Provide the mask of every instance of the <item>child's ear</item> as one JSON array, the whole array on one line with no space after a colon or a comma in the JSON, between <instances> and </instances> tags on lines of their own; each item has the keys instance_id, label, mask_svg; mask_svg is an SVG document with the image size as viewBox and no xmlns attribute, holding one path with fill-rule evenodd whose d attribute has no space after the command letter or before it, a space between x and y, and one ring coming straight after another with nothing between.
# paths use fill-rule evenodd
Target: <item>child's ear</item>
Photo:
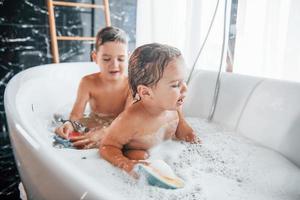
<instances>
[{"instance_id":1,"label":"child's ear","mask_svg":"<svg viewBox=\"0 0 300 200\"><path fill-rule=\"evenodd\" d=\"M96 62L97 62L97 58L96 60L97 54L95 50L94 49L91 53L91 61Z\"/></svg>"},{"instance_id":2,"label":"child's ear","mask_svg":"<svg viewBox=\"0 0 300 200\"><path fill-rule=\"evenodd\" d=\"M148 87L144 85L138 85L137 89L137 93L138 93L141 99L150 98L152 97L152 92L151 88Z\"/></svg>"}]
</instances>

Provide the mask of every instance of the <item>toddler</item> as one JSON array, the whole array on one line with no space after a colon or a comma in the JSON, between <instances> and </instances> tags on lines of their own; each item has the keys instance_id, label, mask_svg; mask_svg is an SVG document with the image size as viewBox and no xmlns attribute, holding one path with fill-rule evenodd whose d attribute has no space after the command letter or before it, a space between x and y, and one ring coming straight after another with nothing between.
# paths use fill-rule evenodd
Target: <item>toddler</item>
<instances>
[{"instance_id":1,"label":"toddler","mask_svg":"<svg viewBox=\"0 0 300 200\"><path fill-rule=\"evenodd\" d=\"M135 102L124 110L113 122L109 127L102 131L103 137L100 143L99 152L102 157L114 165L130 173L136 164L148 158L148 150L158 144L165 140L172 139L184 140L188 142L195 142L196 138L195 134L191 127L187 124L182 115L181 109L187 92L187 87L184 81L184 70L185 64L180 51L173 47L156 43L152 43L140 47L135 50L129 60L129 83Z\"/></svg>"}]
</instances>

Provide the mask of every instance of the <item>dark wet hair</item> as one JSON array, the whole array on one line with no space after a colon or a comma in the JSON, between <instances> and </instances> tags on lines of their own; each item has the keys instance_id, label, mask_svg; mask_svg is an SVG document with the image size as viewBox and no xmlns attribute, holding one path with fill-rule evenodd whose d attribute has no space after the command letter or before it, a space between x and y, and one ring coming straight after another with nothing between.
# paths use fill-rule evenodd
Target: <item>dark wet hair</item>
<instances>
[{"instance_id":1,"label":"dark wet hair","mask_svg":"<svg viewBox=\"0 0 300 200\"><path fill-rule=\"evenodd\" d=\"M181 56L181 52L176 48L171 46L155 43L150 43L152 44L147 44L139 47L134 51L130 57L129 61L128 74L129 83L131 88L133 97L135 98L137 93L137 89L138 85L152 86L156 85L158 81L162 78L164 70L170 61Z\"/></svg>"},{"instance_id":2,"label":"dark wet hair","mask_svg":"<svg viewBox=\"0 0 300 200\"><path fill-rule=\"evenodd\" d=\"M107 27L103 28L97 33L95 47L96 51L98 51L100 46L107 42L113 41L120 42L125 44L129 43L128 42L127 34L122 29L115 27Z\"/></svg>"}]
</instances>

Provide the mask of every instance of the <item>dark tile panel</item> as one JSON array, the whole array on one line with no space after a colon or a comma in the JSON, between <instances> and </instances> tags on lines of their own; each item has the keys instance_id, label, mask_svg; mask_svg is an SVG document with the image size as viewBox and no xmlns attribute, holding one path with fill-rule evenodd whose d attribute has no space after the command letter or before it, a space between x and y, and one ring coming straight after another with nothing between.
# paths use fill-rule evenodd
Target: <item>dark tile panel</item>
<instances>
[{"instance_id":1,"label":"dark tile panel","mask_svg":"<svg viewBox=\"0 0 300 200\"><path fill-rule=\"evenodd\" d=\"M46 0L0 0L0 199L18 199L19 194L18 192L19 176L14 161L11 147L9 141L5 114L3 102L3 96L5 88L8 82L14 75L23 70L38 65L51 63L52 58L51 54L47 7ZM90 9L60 7L55 9L58 35L81 36L93 36L100 28L104 26L104 16L102 12L94 12ZM110 0L111 17L112 25L122 28L129 34L130 51L135 47L136 0ZM86 42L70 41L60 42L59 41L60 58L61 62L78 61L87 61L90 59L89 52L93 49L93 45ZM89 3L94 2L98 4L102 4L102 0L67 0L74 2L82 2Z\"/></svg>"}]
</instances>

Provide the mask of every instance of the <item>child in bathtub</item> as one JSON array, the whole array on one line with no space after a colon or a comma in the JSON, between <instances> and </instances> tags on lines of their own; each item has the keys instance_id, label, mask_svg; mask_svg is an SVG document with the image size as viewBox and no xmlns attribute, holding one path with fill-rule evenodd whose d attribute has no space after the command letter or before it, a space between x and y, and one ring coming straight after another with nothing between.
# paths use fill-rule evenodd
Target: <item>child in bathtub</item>
<instances>
[{"instance_id":1,"label":"child in bathtub","mask_svg":"<svg viewBox=\"0 0 300 200\"><path fill-rule=\"evenodd\" d=\"M127 37L125 32L119 28L111 27L106 27L99 31L96 37L95 51L93 51L91 56L93 60L101 68L100 72L88 75L82 78L78 89L76 101L75 102L69 118L71 120L66 122L55 130L56 134L63 138L67 138L70 133L74 131L74 127L70 121L79 121L80 123L89 128L93 128L97 127L99 129L109 125L116 116L124 110L126 103L130 102L130 92L128 84L128 79L125 71L128 64L127 49ZM97 147L96 144L97 139L93 138L93 133L89 133L85 136L90 138L94 142L90 142L88 148ZM88 117L84 117L83 114L87 103L89 103L92 111ZM76 144L81 145L79 137L78 139L78 143L73 143Z\"/></svg>"},{"instance_id":2,"label":"child in bathtub","mask_svg":"<svg viewBox=\"0 0 300 200\"><path fill-rule=\"evenodd\" d=\"M187 87L184 81L184 68L185 64L182 56L179 50L170 46L155 43L142 46L135 50L129 60L129 82L135 102L119 115L107 129L103 130L104 136L100 143L99 152L102 157L114 165L130 173L136 164L148 158L148 149L168 139L177 139L189 142L196 142L196 137L194 132L184 119L181 112L183 102L187 91Z\"/></svg>"}]
</instances>

